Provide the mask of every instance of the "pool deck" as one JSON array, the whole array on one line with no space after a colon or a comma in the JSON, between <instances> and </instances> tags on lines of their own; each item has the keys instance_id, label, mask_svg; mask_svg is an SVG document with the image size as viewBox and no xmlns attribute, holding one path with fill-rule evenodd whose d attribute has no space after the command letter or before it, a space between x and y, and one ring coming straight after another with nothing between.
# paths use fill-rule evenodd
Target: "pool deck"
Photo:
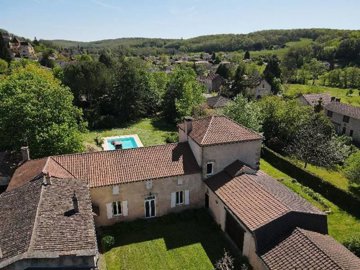
<instances>
[{"instance_id":1,"label":"pool deck","mask_svg":"<svg viewBox=\"0 0 360 270\"><path fill-rule=\"evenodd\" d=\"M108 137L104 137L103 140L104 140L102 146L103 150L111 150L107 148L107 145L106 140L117 139L122 138L126 138L133 137L138 147L143 147L143 145L138 135L136 134L129 134L131 135L114 136Z\"/></svg>"}]
</instances>

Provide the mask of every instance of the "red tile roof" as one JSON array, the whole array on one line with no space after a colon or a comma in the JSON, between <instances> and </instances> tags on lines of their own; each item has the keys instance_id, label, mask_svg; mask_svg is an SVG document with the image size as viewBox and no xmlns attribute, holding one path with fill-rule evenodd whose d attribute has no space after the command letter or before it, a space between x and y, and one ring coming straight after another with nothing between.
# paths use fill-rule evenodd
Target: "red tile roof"
<instances>
[{"instance_id":1,"label":"red tile roof","mask_svg":"<svg viewBox=\"0 0 360 270\"><path fill-rule=\"evenodd\" d=\"M37 160L29 160L17 169L9 185L8 190L20 186L24 183L45 173L49 173L51 176L59 178L75 178L84 180L88 183L90 187L95 187L132 182L150 179L160 178L198 173L200 170L189 146L187 143L170 144L132 149L108 151L104 151L89 153L61 155Z\"/></svg>"},{"instance_id":2,"label":"red tile roof","mask_svg":"<svg viewBox=\"0 0 360 270\"><path fill-rule=\"evenodd\" d=\"M269 269L332 269L353 270L360 269L360 259L335 240L329 236L314 232L296 228L291 234L264 254L260 256Z\"/></svg>"},{"instance_id":3,"label":"red tile roof","mask_svg":"<svg viewBox=\"0 0 360 270\"><path fill-rule=\"evenodd\" d=\"M235 122L224 116L211 116L203 118L192 121L192 129L188 135L198 144L202 146L221 144L226 143L230 143L255 140L262 140L263 138L261 135ZM177 125L180 129L184 130L184 123Z\"/></svg>"},{"instance_id":4,"label":"red tile roof","mask_svg":"<svg viewBox=\"0 0 360 270\"><path fill-rule=\"evenodd\" d=\"M206 180L206 184L243 223L252 231L254 231L263 226L283 216L288 213L293 212L309 213L322 215L324 214L306 201L274 179L262 172L257 172L253 174L245 173L238 175L230 173L226 170ZM232 172L240 171L234 169L234 164L228 165Z\"/></svg>"}]
</instances>

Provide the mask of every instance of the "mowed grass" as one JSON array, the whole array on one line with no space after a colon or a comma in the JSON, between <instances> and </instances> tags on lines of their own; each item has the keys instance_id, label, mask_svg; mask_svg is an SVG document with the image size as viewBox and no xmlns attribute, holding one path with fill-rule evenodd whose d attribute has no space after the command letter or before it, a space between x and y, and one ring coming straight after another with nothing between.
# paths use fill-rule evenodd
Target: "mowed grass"
<instances>
[{"instance_id":1,"label":"mowed grass","mask_svg":"<svg viewBox=\"0 0 360 270\"><path fill-rule=\"evenodd\" d=\"M236 265L240 265L243 259L235 255L237 253L224 234L214 222L204 208L199 210L189 210L179 214L172 214L159 218L148 220L142 220L126 223L121 223L104 229L103 234L109 234L115 236L116 244L112 249L103 254L105 261L107 270L117 270L121 269L132 270L139 270L143 269L152 270L188 269L201 270L210 270L214 269L214 264L224 255L224 249L230 252L235 259Z\"/></svg>"},{"instance_id":2,"label":"mowed grass","mask_svg":"<svg viewBox=\"0 0 360 270\"><path fill-rule=\"evenodd\" d=\"M308 201L315 206L324 211L330 208L331 212L327 217L328 221L328 226L329 234L341 243L348 239L354 236L360 237L360 220L357 218L344 211L334 204L319 194L316 195L325 203L327 207L326 207L317 200L316 200L306 192L306 188L297 181L293 181L291 177L274 167L265 160L261 159L260 167L264 172L278 180L292 190Z\"/></svg>"},{"instance_id":3,"label":"mowed grass","mask_svg":"<svg viewBox=\"0 0 360 270\"><path fill-rule=\"evenodd\" d=\"M287 84L285 85L284 86L284 96L290 97L293 98L299 96L300 94L321 93L328 93L332 96L337 96L335 97L341 98L341 102L349 104L356 106L360 106L360 101L359 90L355 89L353 89L353 93L350 97L346 95L348 89L335 88L331 87L322 86L314 85L289 84Z\"/></svg>"},{"instance_id":4,"label":"mowed grass","mask_svg":"<svg viewBox=\"0 0 360 270\"><path fill-rule=\"evenodd\" d=\"M120 128L116 128L105 130L99 130L91 131L83 135L83 140L85 144L89 145L96 146L95 141L96 137L102 138L112 136L119 136L124 135L137 134L144 146L149 146L162 144L166 144L166 137L176 134L176 129L175 125L171 125L167 123L162 119L154 118L155 119L146 118L139 121L126 126Z\"/></svg>"}]
</instances>

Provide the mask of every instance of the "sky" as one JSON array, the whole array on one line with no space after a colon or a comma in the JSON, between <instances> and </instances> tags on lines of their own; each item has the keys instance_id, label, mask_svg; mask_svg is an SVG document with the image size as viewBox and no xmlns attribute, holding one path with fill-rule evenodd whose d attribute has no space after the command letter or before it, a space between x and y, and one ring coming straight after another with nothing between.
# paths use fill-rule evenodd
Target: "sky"
<instances>
[{"instance_id":1,"label":"sky","mask_svg":"<svg viewBox=\"0 0 360 270\"><path fill-rule=\"evenodd\" d=\"M20 36L32 39L63 39L81 41L89 41L127 37L189 38L201 35L229 33L237 34L270 29L315 28L360 29L360 0L354 0L234 0L0 0L0 28Z\"/></svg>"}]
</instances>

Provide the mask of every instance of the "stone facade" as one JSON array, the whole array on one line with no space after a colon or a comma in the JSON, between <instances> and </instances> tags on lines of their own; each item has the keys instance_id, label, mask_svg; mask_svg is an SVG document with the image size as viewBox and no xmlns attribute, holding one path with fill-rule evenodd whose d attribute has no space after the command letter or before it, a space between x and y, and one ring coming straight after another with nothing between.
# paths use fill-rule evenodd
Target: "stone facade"
<instances>
[{"instance_id":1,"label":"stone facade","mask_svg":"<svg viewBox=\"0 0 360 270\"><path fill-rule=\"evenodd\" d=\"M258 82L257 82L255 86L246 88L246 93L247 95L255 98L258 99L271 94L271 85L264 79L262 79Z\"/></svg>"}]
</instances>

